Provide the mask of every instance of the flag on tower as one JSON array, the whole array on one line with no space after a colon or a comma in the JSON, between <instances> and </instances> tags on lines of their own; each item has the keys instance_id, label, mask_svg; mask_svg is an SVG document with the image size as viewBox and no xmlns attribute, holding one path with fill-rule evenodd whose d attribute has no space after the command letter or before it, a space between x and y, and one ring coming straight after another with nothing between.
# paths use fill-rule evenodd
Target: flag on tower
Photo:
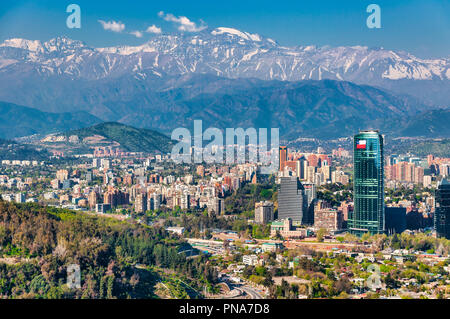
<instances>
[{"instance_id":1,"label":"flag on tower","mask_svg":"<svg viewBox=\"0 0 450 319\"><path fill-rule=\"evenodd\" d=\"M366 140L359 140L358 139L356 148L359 149L364 149L365 151L366 147Z\"/></svg>"}]
</instances>

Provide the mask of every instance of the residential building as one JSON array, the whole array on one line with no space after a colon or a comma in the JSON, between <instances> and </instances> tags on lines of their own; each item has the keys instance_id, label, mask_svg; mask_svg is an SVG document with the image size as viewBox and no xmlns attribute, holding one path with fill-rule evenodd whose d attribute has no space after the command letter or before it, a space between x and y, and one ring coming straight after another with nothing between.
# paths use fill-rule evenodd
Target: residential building
<instances>
[{"instance_id":1,"label":"residential building","mask_svg":"<svg viewBox=\"0 0 450 319\"><path fill-rule=\"evenodd\" d=\"M330 208L325 208L323 209L319 209L314 211L314 227L316 230L321 229L325 229L330 232L335 232L333 231L341 230L343 226L343 216L342 211Z\"/></svg>"},{"instance_id":2,"label":"residential building","mask_svg":"<svg viewBox=\"0 0 450 319\"><path fill-rule=\"evenodd\" d=\"M273 202L267 201L263 201L265 202L259 202L255 203L255 222L258 223L262 224L266 224L274 220L274 207Z\"/></svg>"},{"instance_id":3,"label":"residential building","mask_svg":"<svg viewBox=\"0 0 450 319\"><path fill-rule=\"evenodd\" d=\"M140 213L146 212L147 210L147 194L144 193L140 193L139 195L138 193L135 199L135 212Z\"/></svg>"}]
</instances>

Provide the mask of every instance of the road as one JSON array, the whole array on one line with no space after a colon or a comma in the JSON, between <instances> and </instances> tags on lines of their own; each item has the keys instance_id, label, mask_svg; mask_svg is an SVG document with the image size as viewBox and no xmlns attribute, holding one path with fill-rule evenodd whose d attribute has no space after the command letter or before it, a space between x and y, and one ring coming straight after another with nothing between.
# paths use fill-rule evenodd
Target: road
<instances>
[{"instance_id":1,"label":"road","mask_svg":"<svg viewBox=\"0 0 450 319\"><path fill-rule=\"evenodd\" d=\"M252 299L264 299L262 295L253 288L248 286L241 286L237 289L239 289L243 291L248 294L251 298Z\"/></svg>"}]
</instances>

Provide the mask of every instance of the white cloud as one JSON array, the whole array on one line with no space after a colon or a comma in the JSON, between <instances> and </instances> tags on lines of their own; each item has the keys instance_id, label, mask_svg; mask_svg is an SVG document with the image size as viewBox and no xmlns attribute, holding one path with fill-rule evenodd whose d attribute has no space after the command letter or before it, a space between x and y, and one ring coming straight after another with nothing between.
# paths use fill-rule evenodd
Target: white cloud
<instances>
[{"instance_id":1,"label":"white cloud","mask_svg":"<svg viewBox=\"0 0 450 319\"><path fill-rule=\"evenodd\" d=\"M138 38L142 38L143 36L143 32L139 31L133 31L129 33L132 35L133 35Z\"/></svg>"},{"instance_id":2,"label":"white cloud","mask_svg":"<svg viewBox=\"0 0 450 319\"><path fill-rule=\"evenodd\" d=\"M102 20L98 20L98 21L102 26L104 30L108 30L114 32L118 32L118 33L122 32L125 28L125 24L124 24L119 21L120 22L113 21L109 21L107 22Z\"/></svg>"},{"instance_id":3,"label":"white cloud","mask_svg":"<svg viewBox=\"0 0 450 319\"><path fill-rule=\"evenodd\" d=\"M196 23L191 21L191 20L184 16L181 16L177 17L170 13L165 14L162 10L157 15L166 21L171 22L178 24L178 30L180 31L193 32L198 32L203 30L207 28L207 24L206 26L203 21L201 21L201 25L197 25Z\"/></svg>"},{"instance_id":4,"label":"white cloud","mask_svg":"<svg viewBox=\"0 0 450 319\"><path fill-rule=\"evenodd\" d=\"M147 28L145 32L150 33L158 34L162 33L162 29L156 26L157 25L152 25Z\"/></svg>"}]
</instances>

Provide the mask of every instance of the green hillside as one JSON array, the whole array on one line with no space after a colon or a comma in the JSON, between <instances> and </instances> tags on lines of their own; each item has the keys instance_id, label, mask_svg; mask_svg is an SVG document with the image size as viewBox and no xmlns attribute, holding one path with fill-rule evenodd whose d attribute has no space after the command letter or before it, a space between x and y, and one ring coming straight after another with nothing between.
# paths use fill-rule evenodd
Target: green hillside
<instances>
[{"instance_id":1,"label":"green hillside","mask_svg":"<svg viewBox=\"0 0 450 319\"><path fill-rule=\"evenodd\" d=\"M386 147L387 153L399 154L410 153L422 157L432 154L438 157L450 157L450 139L433 139L417 138L415 139L407 139L387 140Z\"/></svg>"},{"instance_id":2,"label":"green hillside","mask_svg":"<svg viewBox=\"0 0 450 319\"><path fill-rule=\"evenodd\" d=\"M450 157L450 139L444 139L440 141L428 141L420 142L413 146L411 150L412 153L421 156L425 156L429 154L432 154L438 157Z\"/></svg>"},{"instance_id":3,"label":"green hillside","mask_svg":"<svg viewBox=\"0 0 450 319\"><path fill-rule=\"evenodd\" d=\"M164 153L170 152L173 141L165 135L155 131L147 129L140 129L114 122L105 122L91 127L70 131L65 133L66 137L76 135L81 140L87 137L98 135L105 137L107 140L119 143L125 151L134 152L144 152L149 153L157 151Z\"/></svg>"},{"instance_id":4,"label":"green hillside","mask_svg":"<svg viewBox=\"0 0 450 319\"><path fill-rule=\"evenodd\" d=\"M36 150L33 146L29 145L20 144L13 141L0 139L0 161L3 160L43 160L47 159L51 155L45 150Z\"/></svg>"},{"instance_id":5,"label":"green hillside","mask_svg":"<svg viewBox=\"0 0 450 319\"><path fill-rule=\"evenodd\" d=\"M448 138L450 135L450 109L439 109L427 111L419 115L412 118L407 124L404 129L402 129L398 135L403 136L415 137L415 136L435 138L441 137L444 138Z\"/></svg>"},{"instance_id":6,"label":"green hillside","mask_svg":"<svg viewBox=\"0 0 450 319\"><path fill-rule=\"evenodd\" d=\"M162 228L153 228L125 221L119 221L111 218L101 217L33 204L20 204L8 203L0 200L0 297L7 298L92 299L159 298L155 293L155 285L166 278L159 274L159 270L165 270L176 274L192 285L198 285L197 289L209 283L205 280L201 281L197 279L213 271L213 267L205 264L205 255L188 259L185 254L179 254L179 248L187 244L178 237L167 233ZM80 265L81 287L72 289L66 285L68 266L73 264Z\"/></svg>"}]
</instances>

